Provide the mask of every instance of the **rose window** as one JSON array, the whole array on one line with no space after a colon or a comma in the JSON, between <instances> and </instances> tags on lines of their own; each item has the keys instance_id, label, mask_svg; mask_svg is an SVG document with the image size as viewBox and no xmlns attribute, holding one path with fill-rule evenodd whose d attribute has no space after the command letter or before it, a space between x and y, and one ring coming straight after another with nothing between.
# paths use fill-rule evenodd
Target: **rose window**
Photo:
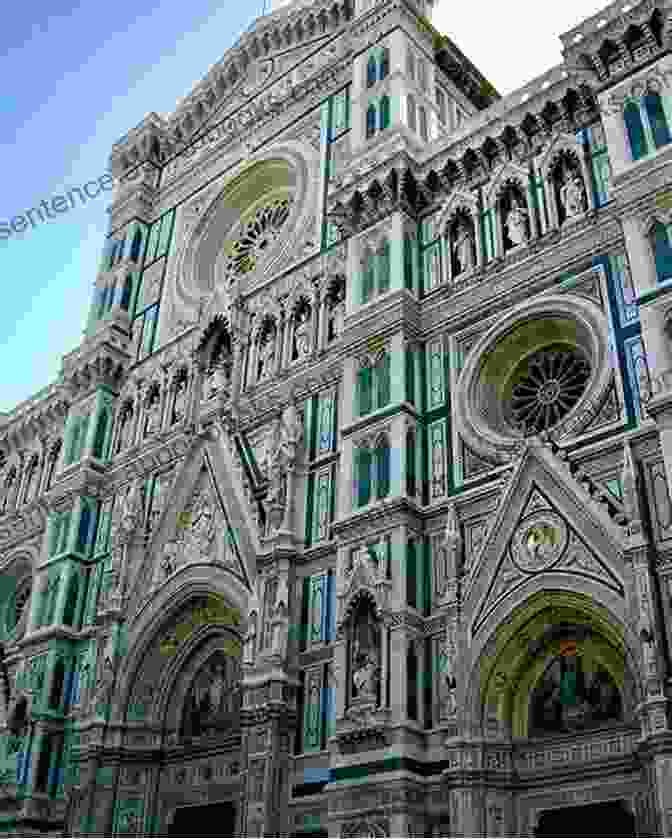
<instances>
[{"instance_id":1,"label":"rose window","mask_svg":"<svg viewBox=\"0 0 672 839\"><path fill-rule=\"evenodd\" d=\"M526 435L538 434L553 427L575 406L583 394L591 374L590 364L577 349L562 346L547 348L536 352L522 361L514 371L507 408L511 424Z\"/></svg>"},{"instance_id":2,"label":"rose window","mask_svg":"<svg viewBox=\"0 0 672 839\"><path fill-rule=\"evenodd\" d=\"M256 210L252 218L244 222L238 239L229 245L227 254L228 258L225 271L230 280L243 276L255 270L259 262L279 239L283 228L289 216L293 202L291 198L286 197L277 199Z\"/></svg>"}]
</instances>

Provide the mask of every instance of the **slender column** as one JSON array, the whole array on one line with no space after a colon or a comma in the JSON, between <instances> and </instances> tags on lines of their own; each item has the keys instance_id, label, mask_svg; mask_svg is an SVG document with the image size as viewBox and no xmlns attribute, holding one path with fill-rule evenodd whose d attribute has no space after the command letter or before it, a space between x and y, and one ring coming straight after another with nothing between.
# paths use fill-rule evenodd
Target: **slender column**
<instances>
[{"instance_id":1,"label":"slender column","mask_svg":"<svg viewBox=\"0 0 672 839\"><path fill-rule=\"evenodd\" d=\"M502 214L501 202L497 201L494 206L494 212L492 216L492 220L495 228L495 258L504 258L504 220Z\"/></svg>"},{"instance_id":2,"label":"slender column","mask_svg":"<svg viewBox=\"0 0 672 839\"><path fill-rule=\"evenodd\" d=\"M284 317L284 313L276 322L275 347L275 366L274 373L276 377L282 368L283 364L282 349L282 336Z\"/></svg>"},{"instance_id":3,"label":"slender column","mask_svg":"<svg viewBox=\"0 0 672 839\"><path fill-rule=\"evenodd\" d=\"M136 382L136 389L135 408L133 416L133 426L131 434L129 436L129 448L135 446L139 440L141 424L144 417L144 407L145 386L143 381Z\"/></svg>"},{"instance_id":4,"label":"slender column","mask_svg":"<svg viewBox=\"0 0 672 839\"><path fill-rule=\"evenodd\" d=\"M247 387L251 388L255 386L257 378L258 360L258 356L260 344L260 336L258 331L253 334L249 351L248 358Z\"/></svg>"},{"instance_id":5,"label":"slender column","mask_svg":"<svg viewBox=\"0 0 672 839\"><path fill-rule=\"evenodd\" d=\"M327 319L328 303L327 294L325 293L320 297L318 327L317 344L318 352L322 351L326 348L327 342Z\"/></svg>"},{"instance_id":6,"label":"slender column","mask_svg":"<svg viewBox=\"0 0 672 839\"><path fill-rule=\"evenodd\" d=\"M311 354L314 359L318 351L318 332L320 321L320 315L321 303L319 291L317 291L313 299L311 310Z\"/></svg>"},{"instance_id":7,"label":"slender column","mask_svg":"<svg viewBox=\"0 0 672 839\"><path fill-rule=\"evenodd\" d=\"M545 214L541 212L542 228L542 235L546 233L551 229L557 229L559 226L558 210L555 199L555 195L552 185L550 172L543 176L543 185L549 217L549 224L546 223Z\"/></svg>"},{"instance_id":8,"label":"slender column","mask_svg":"<svg viewBox=\"0 0 672 839\"><path fill-rule=\"evenodd\" d=\"M444 257L445 271L445 275L446 281L450 284L452 284L454 280L453 271L452 248L453 247L452 238L450 234L450 226L447 224L445 235L442 239L443 245L441 249Z\"/></svg>"},{"instance_id":9,"label":"slender column","mask_svg":"<svg viewBox=\"0 0 672 839\"><path fill-rule=\"evenodd\" d=\"M540 234L539 228L539 224L535 210L534 212L533 193L534 187L532 179L528 177L527 190L526 188L528 216L530 220L530 230L532 239L538 239Z\"/></svg>"},{"instance_id":10,"label":"slender column","mask_svg":"<svg viewBox=\"0 0 672 839\"><path fill-rule=\"evenodd\" d=\"M380 705L383 709L388 707L387 687L388 673L388 635L389 627L384 621L381 627L381 700Z\"/></svg>"},{"instance_id":11,"label":"slender column","mask_svg":"<svg viewBox=\"0 0 672 839\"><path fill-rule=\"evenodd\" d=\"M237 400L240 395L241 389L241 384L243 380L244 364L249 344L246 338L239 337L234 343L233 352L234 350L233 366L231 380L231 395L233 401Z\"/></svg>"},{"instance_id":12,"label":"slender column","mask_svg":"<svg viewBox=\"0 0 672 839\"><path fill-rule=\"evenodd\" d=\"M159 432L163 431L168 424L168 416L171 398L171 390L169 380L169 365L162 365L162 382L160 398L161 399L160 410Z\"/></svg>"},{"instance_id":13,"label":"slender column","mask_svg":"<svg viewBox=\"0 0 672 839\"><path fill-rule=\"evenodd\" d=\"M16 502L15 506L17 507L21 506L24 497L25 487L29 470L28 467L30 463L26 456L25 452L19 453L20 463L17 481L18 488L16 494Z\"/></svg>"},{"instance_id":14,"label":"slender column","mask_svg":"<svg viewBox=\"0 0 672 839\"><path fill-rule=\"evenodd\" d=\"M295 316L293 311L291 311L283 318L284 326L284 335L282 356L284 360L284 365L288 367L291 362L292 358L292 347L293 327Z\"/></svg>"},{"instance_id":15,"label":"slender column","mask_svg":"<svg viewBox=\"0 0 672 839\"><path fill-rule=\"evenodd\" d=\"M483 227L481 213L476 209L472 214L472 219L473 219L476 250L477 265L479 270L483 269L485 258L483 248Z\"/></svg>"}]
</instances>

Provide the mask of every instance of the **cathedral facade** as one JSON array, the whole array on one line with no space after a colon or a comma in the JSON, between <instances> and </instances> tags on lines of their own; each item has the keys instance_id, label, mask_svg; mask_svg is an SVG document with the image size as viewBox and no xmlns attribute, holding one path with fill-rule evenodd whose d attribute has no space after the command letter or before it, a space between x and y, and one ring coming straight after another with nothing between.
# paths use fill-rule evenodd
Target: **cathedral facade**
<instances>
[{"instance_id":1,"label":"cathedral facade","mask_svg":"<svg viewBox=\"0 0 672 839\"><path fill-rule=\"evenodd\" d=\"M660 836L672 834L672 300L672 5L668 0L619 0L562 36L563 62L505 98L432 22L434 0L276 0L167 118L152 113L113 146L110 224L83 339L63 360L59 379L0 418L0 834L22 836Z\"/></svg>"}]
</instances>

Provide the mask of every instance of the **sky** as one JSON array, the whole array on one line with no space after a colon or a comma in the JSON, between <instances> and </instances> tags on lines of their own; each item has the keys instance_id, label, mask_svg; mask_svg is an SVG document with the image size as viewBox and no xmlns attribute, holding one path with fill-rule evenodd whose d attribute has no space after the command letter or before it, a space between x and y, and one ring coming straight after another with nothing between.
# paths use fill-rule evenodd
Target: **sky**
<instances>
[{"instance_id":1,"label":"sky","mask_svg":"<svg viewBox=\"0 0 672 839\"><path fill-rule=\"evenodd\" d=\"M49 0L49 4L7 3L0 32L0 78L5 79L0 98L0 226L44 201L104 175L112 145L152 111L167 115L233 44L263 10L264 0L192 0L186 5L169 0L147 0L143 6L123 0L104 7L92 0ZM0 412L8 411L58 378L62 356L80 344L108 225L109 191L34 227L0 240L0 274L6 290L0 313ZM466 4L440 0L433 23L449 36L503 95L512 92L561 61L559 35L606 6L604 0L565 0L561 3L515 0Z\"/></svg>"}]
</instances>

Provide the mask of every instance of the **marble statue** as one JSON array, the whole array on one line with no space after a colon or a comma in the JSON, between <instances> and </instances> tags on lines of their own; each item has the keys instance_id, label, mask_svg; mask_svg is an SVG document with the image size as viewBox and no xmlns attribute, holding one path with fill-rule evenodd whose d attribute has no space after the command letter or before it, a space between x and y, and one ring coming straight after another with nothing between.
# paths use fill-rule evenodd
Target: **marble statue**
<instances>
[{"instance_id":1,"label":"marble statue","mask_svg":"<svg viewBox=\"0 0 672 839\"><path fill-rule=\"evenodd\" d=\"M506 224L509 238L514 246L525 244L528 238L528 213L520 204L518 200L514 197L512 207L507 215Z\"/></svg>"},{"instance_id":2,"label":"marble statue","mask_svg":"<svg viewBox=\"0 0 672 839\"><path fill-rule=\"evenodd\" d=\"M560 191L560 199L568 219L578 216L584 213L586 208L586 197L582 179L578 175L574 174L568 169L565 174L565 179Z\"/></svg>"},{"instance_id":3,"label":"marble statue","mask_svg":"<svg viewBox=\"0 0 672 839\"><path fill-rule=\"evenodd\" d=\"M458 273L464 273L473 269L475 265L474 254L474 242L472 232L470 228L467 224L460 225L460 227L454 243L454 252L459 268Z\"/></svg>"},{"instance_id":4,"label":"marble statue","mask_svg":"<svg viewBox=\"0 0 672 839\"><path fill-rule=\"evenodd\" d=\"M311 346L310 312L306 309L303 309L296 323L294 339L295 343L295 350L297 359L301 360L306 358L310 354Z\"/></svg>"}]
</instances>

